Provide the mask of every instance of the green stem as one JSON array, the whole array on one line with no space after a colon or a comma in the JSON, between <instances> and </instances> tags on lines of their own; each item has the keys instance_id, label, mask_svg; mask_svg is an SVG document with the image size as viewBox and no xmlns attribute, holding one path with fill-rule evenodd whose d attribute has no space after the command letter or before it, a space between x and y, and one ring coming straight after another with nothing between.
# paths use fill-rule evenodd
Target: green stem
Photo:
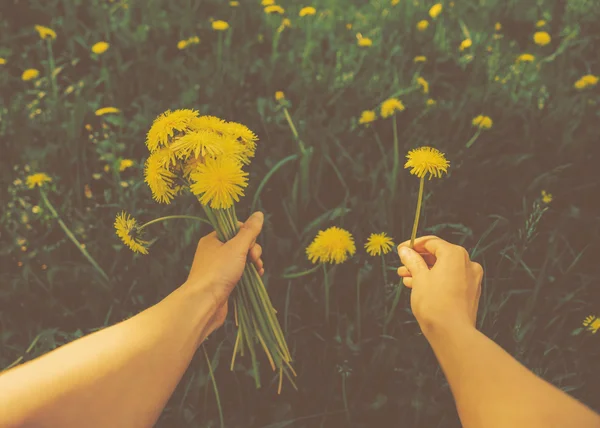
<instances>
[{"instance_id":1,"label":"green stem","mask_svg":"<svg viewBox=\"0 0 600 428\"><path fill-rule=\"evenodd\" d=\"M403 287L402 283L397 286L397 287L391 309L386 318L383 331L384 335L386 334L388 324L390 323L393 317L401 296Z\"/></svg>"},{"instance_id":2,"label":"green stem","mask_svg":"<svg viewBox=\"0 0 600 428\"><path fill-rule=\"evenodd\" d=\"M207 364L209 371L210 376L214 391L218 410L219 414L221 428L225 428L223 413L216 381L214 375L211 363L208 357L206 349L204 344L202 344L202 348Z\"/></svg>"},{"instance_id":3,"label":"green stem","mask_svg":"<svg viewBox=\"0 0 600 428\"><path fill-rule=\"evenodd\" d=\"M329 315L330 309L329 302L330 286L327 268L325 264L323 262L322 266L323 266L324 275L325 297L325 310L326 322L329 323Z\"/></svg>"},{"instance_id":4,"label":"green stem","mask_svg":"<svg viewBox=\"0 0 600 428\"><path fill-rule=\"evenodd\" d=\"M350 417L346 388L346 381L347 375L344 373L342 373L342 395L344 407L348 421L350 422Z\"/></svg>"},{"instance_id":5,"label":"green stem","mask_svg":"<svg viewBox=\"0 0 600 428\"><path fill-rule=\"evenodd\" d=\"M257 189L253 199L250 212L254 212L257 203L261 193L263 189L271 177L282 167L287 163L296 159L299 155L295 154L287 157L278 162L264 177Z\"/></svg>"},{"instance_id":6,"label":"green stem","mask_svg":"<svg viewBox=\"0 0 600 428\"><path fill-rule=\"evenodd\" d=\"M217 54L217 73L221 75L222 63L222 54L223 36L223 32L219 31L218 39Z\"/></svg>"},{"instance_id":7,"label":"green stem","mask_svg":"<svg viewBox=\"0 0 600 428\"><path fill-rule=\"evenodd\" d=\"M191 219L199 221L207 224L212 225L211 222L203 218L194 216L182 215L172 215L170 216L166 216L155 219L144 224L137 228L138 231L140 231L146 227L156 223L168 220L175 219Z\"/></svg>"},{"instance_id":8,"label":"green stem","mask_svg":"<svg viewBox=\"0 0 600 428\"><path fill-rule=\"evenodd\" d=\"M356 319L357 327L357 342L360 343L361 341L361 304L360 293L361 279L361 275L357 275L356 291L357 305L357 309L356 307L357 312L356 316L357 320Z\"/></svg>"},{"instance_id":9,"label":"green stem","mask_svg":"<svg viewBox=\"0 0 600 428\"><path fill-rule=\"evenodd\" d=\"M55 64L53 55L52 44L52 39L49 37L47 37L46 40L48 51L48 64L49 68L52 91L54 106L56 106L58 102L58 89L56 80L55 69Z\"/></svg>"},{"instance_id":10,"label":"green stem","mask_svg":"<svg viewBox=\"0 0 600 428\"><path fill-rule=\"evenodd\" d=\"M294 273L283 274L281 278L288 279L294 279L302 277L310 274L314 272L321 267L317 264L316 266L308 270L300 272Z\"/></svg>"},{"instance_id":11,"label":"green stem","mask_svg":"<svg viewBox=\"0 0 600 428\"><path fill-rule=\"evenodd\" d=\"M467 149L471 147L477 139L483 130L480 127L478 130L472 138L467 142L465 146Z\"/></svg>"},{"instance_id":12,"label":"green stem","mask_svg":"<svg viewBox=\"0 0 600 428\"><path fill-rule=\"evenodd\" d=\"M300 140L299 135L290 115L286 107L283 107L284 114L286 118L288 124L292 132L294 137L298 143L302 154L305 150L304 143Z\"/></svg>"},{"instance_id":13,"label":"green stem","mask_svg":"<svg viewBox=\"0 0 600 428\"><path fill-rule=\"evenodd\" d=\"M306 66L308 59L310 55L311 41L311 35L312 29L311 20L308 21L307 26L305 48L303 55L303 68Z\"/></svg>"},{"instance_id":14,"label":"green stem","mask_svg":"<svg viewBox=\"0 0 600 428\"><path fill-rule=\"evenodd\" d=\"M77 239L67 226L62 220L55 209L46 196L44 191L40 189L40 193L43 201L46 206L52 214L59 224L67 236L76 246L79 250L100 274L104 280L109 284L110 280L108 276L105 272Z\"/></svg>"},{"instance_id":15,"label":"green stem","mask_svg":"<svg viewBox=\"0 0 600 428\"><path fill-rule=\"evenodd\" d=\"M396 185L400 162L399 145L396 118L395 113L392 117L393 131L393 166L390 186L391 192L391 198L392 204L395 197L396 189Z\"/></svg>"},{"instance_id":16,"label":"green stem","mask_svg":"<svg viewBox=\"0 0 600 428\"><path fill-rule=\"evenodd\" d=\"M381 256L382 264L383 277L384 285L387 285L388 281L387 270L387 266L385 260L384 254L382 252Z\"/></svg>"},{"instance_id":17,"label":"green stem","mask_svg":"<svg viewBox=\"0 0 600 428\"><path fill-rule=\"evenodd\" d=\"M420 185L415 219L413 226L411 237L410 248L414 248L414 242L416 237L419 220L421 211L423 195L425 175L423 175L420 180Z\"/></svg>"}]
</instances>

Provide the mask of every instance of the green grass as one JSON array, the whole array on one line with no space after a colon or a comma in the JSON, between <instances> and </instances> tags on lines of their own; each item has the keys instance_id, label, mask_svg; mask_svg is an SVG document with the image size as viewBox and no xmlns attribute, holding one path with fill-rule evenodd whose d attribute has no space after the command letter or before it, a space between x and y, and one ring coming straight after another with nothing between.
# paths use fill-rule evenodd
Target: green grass
<instances>
[{"instance_id":1,"label":"green grass","mask_svg":"<svg viewBox=\"0 0 600 428\"><path fill-rule=\"evenodd\" d=\"M0 20L0 97L0 198L3 207L0 225L0 367L28 360L95 329L118 322L155 303L184 281L198 238L210 230L199 222L171 221L150 226L154 242L147 257L131 254L113 233L114 215L124 209L143 222L165 215L203 215L192 195L182 197L166 207L153 202L142 175L145 134L156 115L170 108L190 108L248 125L261 138L248 191L237 212L243 218L253 205L267 214L263 243L267 286L295 360L299 392L288 387L277 397L277 380L262 360L263 388L255 390L249 359L237 358L233 373L228 370L236 332L231 319L206 342L207 359L199 352L167 407L158 426L219 426L219 416L206 360L211 358L226 427L278 428L353 426L459 427L448 385L410 310L408 290L397 296L397 254L387 255L388 283L383 280L380 258L368 256L361 247L371 232L386 232L399 242L410 238L419 182L401 168L391 200L390 178L393 173L394 134L391 119L379 119L368 127L356 124L362 110L375 109L389 96L398 96L407 108L396 116L400 155L423 144L443 150L451 163L449 176L427 183L419 234L433 233L466 247L486 269L478 326L533 371L600 411L596 384L600 341L580 328L585 315L600 314L600 270L596 259L600 246L598 151L600 86L577 92L573 85L583 74L600 74L600 8L596 1L502 0L444 3L444 11L425 33L415 28L434 2L325 0L315 4L317 16L297 18L302 1L281 0L293 25L279 33L282 16L265 16L258 0L246 1L234 9L225 1L130 1L126 10L119 2L49 0L15 3ZM329 269L331 320L325 323L323 274L289 275L312 268L303 251L319 230L335 225L352 231L359 251L348 263ZM47 195L61 219L110 278L108 284L67 235L36 192L17 182L40 170L54 178ZM470 121L483 113L495 122L468 149L464 147L476 132ZM536 21L544 19L553 42L541 48L532 42ZM32 28L38 23L55 29L58 38L48 45ZM38 81L21 82L21 72L29 67L41 70ZM231 28L222 34L211 30L210 18L226 20ZM99 57L90 53L90 46L104 39L111 48ZM200 43L178 51L176 42L198 35ZM110 105L123 113L96 117L94 110ZM535 54L534 64L514 64L521 53ZM356 34L373 39L372 47L358 48ZM277 90L285 91L287 114L273 96ZM549 206L539 201L542 189L554 194ZM426 96L416 82L419 75L431 84ZM462 53L457 47L468 34L473 46ZM119 172L121 159L132 159L135 166ZM396 309L384 332L387 312L397 298ZM360 284L360 328L357 321L357 280ZM501 38L495 37L494 23L502 23ZM426 63L412 63L416 55L426 55ZM428 96L438 103L427 107Z\"/></svg>"}]
</instances>

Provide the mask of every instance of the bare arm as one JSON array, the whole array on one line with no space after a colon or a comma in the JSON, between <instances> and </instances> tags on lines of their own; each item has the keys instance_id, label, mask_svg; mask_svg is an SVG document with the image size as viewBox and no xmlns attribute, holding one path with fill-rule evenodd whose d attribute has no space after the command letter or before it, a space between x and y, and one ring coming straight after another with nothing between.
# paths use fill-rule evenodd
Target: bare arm
<instances>
[{"instance_id":1,"label":"bare arm","mask_svg":"<svg viewBox=\"0 0 600 428\"><path fill-rule=\"evenodd\" d=\"M483 271L479 265L470 261L467 253L464 249L435 237L424 237L415 242L415 251L408 249L406 242L399 247L400 258L405 266L399 269L399 275L404 277L405 285L412 288L411 305L423 332L431 345L449 382L463 426L467 428L522 428L572 427L593 428L600 427L600 417L586 406L532 373L496 344L475 328L476 317Z\"/></svg>"}]
</instances>

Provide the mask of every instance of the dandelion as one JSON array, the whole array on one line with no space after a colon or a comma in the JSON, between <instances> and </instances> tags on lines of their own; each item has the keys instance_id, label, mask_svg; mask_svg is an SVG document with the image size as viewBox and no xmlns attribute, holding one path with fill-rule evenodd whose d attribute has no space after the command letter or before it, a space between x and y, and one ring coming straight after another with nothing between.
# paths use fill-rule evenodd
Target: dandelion
<instances>
[{"instance_id":1,"label":"dandelion","mask_svg":"<svg viewBox=\"0 0 600 428\"><path fill-rule=\"evenodd\" d=\"M41 212L41 208L37 205L33 206L31 210L32 210L32 213L37 214L39 214Z\"/></svg>"},{"instance_id":2,"label":"dandelion","mask_svg":"<svg viewBox=\"0 0 600 428\"><path fill-rule=\"evenodd\" d=\"M416 56L413 60L414 63L422 63L426 62L427 58L424 56Z\"/></svg>"},{"instance_id":3,"label":"dandelion","mask_svg":"<svg viewBox=\"0 0 600 428\"><path fill-rule=\"evenodd\" d=\"M215 157L224 154L224 151L227 147L229 155L233 155L233 149L226 145L224 137L216 132L203 129L192 131L187 132L173 143L170 149L179 159L186 159L192 157L203 161L205 157ZM234 143L238 148L236 153L241 155L242 149L240 144L234 141Z\"/></svg>"},{"instance_id":4,"label":"dandelion","mask_svg":"<svg viewBox=\"0 0 600 428\"><path fill-rule=\"evenodd\" d=\"M144 254L148 254L147 245L148 247L149 242L142 239L139 232L139 227L136 219L131 216L124 211L117 215L114 224L116 233L123 243L134 252Z\"/></svg>"},{"instance_id":5,"label":"dandelion","mask_svg":"<svg viewBox=\"0 0 600 428\"><path fill-rule=\"evenodd\" d=\"M276 4L274 0L262 0L261 3L262 6L268 6Z\"/></svg>"},{"instance_id":6,"label":"dandelion","mask_svg":"<svg viewBox=\"0 0 600 428\"><path fill-rule=\"evenodd\" d=\"M418 77L417 79L417 83L421 86L424 94L428 94L429 92L429 83L422 77Z\"/></svg>"},{"instance_id":7,"label":"dandelion","mask_svg":"<svg viewBox=\"0 0 600 428\"><path fill-rule=\"evenodd\" d=\"M41 187L47 183L52 182L52 178L47 175L48 174L42 173L34 173L36 174L29 175L26 179L26 184L28 188L32 189L35 187Z\"/></svg>"},{"instance_id":8,"label":"dandelion","mask_svg":"<svg viewBox=\"0 0 600 428\"><path fill-rule=\"evenodd\" d=\"M464 51L466 49L470 48L472 45L472 41L469 37L468 39L463 40L460 45L459 48L460 51Z\"/></svg>"},{"instance_id":9,"label":"dandelion","mask_svg":"<svg viewBox=\"0 0 600 428\"><path fill-rule=\"evenodd\" d=\"M285 99L285 95L283 91L276 91L275 96L276 101L283 101L281 100Z\"/></svg>"},{"instance_id":10,"label":"dandelion","mask_svg":"<svg viewBox=\"0 0 600 428\"><path fill-rule=\"evenodd\" d=\"M553 195L549 193L545 190L542 190L541 193L543 203L548 204L550 204L553 200Z\"/></svg>"},{"instance_id":11,"label":"dandelion","mask_svg":"<svg viewBox=\"0 0 600 428\"><path fill-rule=\"evenodd\" d=\"M405 110L405 107L401 101L396 98L390 98L386 100L381 104L381 115L384 119L393 115L398 111L400 112Z\"/></svg>"},{"instance_id":12,"label":"dandelion","mask_svg":"<svg viewBox=\"0 0 600 428\"><path fill-rule=\"evenodd\" d=\"M591 316L586 317L582 324L586 329L594 334L600 329L600 319L599 317L590 315Z\"/></svg>"},{"instance_id":13,"label":"dandelion","mask_svg":"<svg viewBox=\"0 0 600 428\"><path fill-rule=\"evenodd\" d=\"M582 77L578 80L575 82L574 87L579 90L581 90L590 87L596 86L598 83L599 79L598 77L594 75L589 74Z\"/></svg>"},{"instance_id":14,"label":"dandelion","mask_svg":"<svg viewBox=\"0 0 600 428\"><path fill-rule=\"evenodd\" d=\"M541 28L545 26L547 22L544 20L539 20L538 22L537 20L536 26L537 28Z\"/></svg>"},{"instance_id":15,"label":"dandelion","mask_svg":"<svg viewBox=\"0 0 600 428\"><path fill-rule=\"evenodd\" d=\"M35 25L35 29L38 33L40 38L43 39L56 39L56 35L55 31L47 27L39 25Z\"/></svg>"},{"instance_id":16,"label":"dandelion","mask_svg":"<svg viewBox=\"0 0 600 428\"><path fill-rule=\"evenodd\" d=\"M373 45L372 39L368 38L369 37L364 37L359 33L358 32L356 36L357 38L357 42L358 46L363 47L369 47Z\"/></svg>"},{"instance_id":17,"label":"dandelion","mask_svg":"<svg viewBox=\"0 0 600 428\"><path fill-rule=\"evenodd\" d=\"M264 9L264 12L268 14L275 14L273 13L283 14L286 12L285 11L282 7L278 5L273 4L268 6L267 5Z\"/></svg>"},{"instance_id":18,"label":"dandelion","mask_svg":"<svg viewBox=\"0 0 600 428\"><path fill-rule=\"evenodd\" d=\"M429 26L429 22L426 20L422 20L417 23L417 26L416 26L419 31L423 31L427 30Z\"/></svg>"},{"instance_id":19,"label":"dandelion","mask_svg":"<svg viewBox=\"0 0 600 428\"><path fill-rule=\"evenodd\" d=\"M119 171L122 172L131 167L135 164L134 163L131 159L122 159L119 164Z\"/></svg>"},{"instance_id":20,"label":"dandelion","mask_svg":"<svg viewBox=\"0 0 600 428\"><path fill-rule=\"evenodd\" d=\"M432 19L436 19L441 13L443 9L443 7L441 3L437 3L430 8L429 13L429 14Z\"/></svg>"},{"instance_id":21,"label":"dandelion","mask_svg":"<svg viewBox=\"0 0 600 428\"><path fill-rule=\"evenodd\" d=\"M93 53L97 54L98 55L102 54L108 50L110 46L110 44L106 42L102 41L101 41L94 44L91 49Z\"/></svg>"},{"instance_id":22,"label":"dandelion","mask_svg":"<svg viewBox=\"0 0 600 428\"><path fill-rule=\"evenodd\" d=\"M398 4L399 4L400 0L391 0L391 5L394 6Z\"/></svg>"},{"instance_id":23,"label":"dandelion","mask_svg":"<svg viewBox=\"0 0 600 428\"><path fill-rule=\"evenodd\" d=\"M239 197L244 195L244 188L247 187L248 178L248 173L244 172L241 164L230 158L221 158L219 159L208 159L204 164L199 164L197 170L191 174L192 185L190 187L192 193L199 197L201 203L214 209L226 209L234 205L232 204L239 201Z\"/></svg>"},{"instance_id":24,"label":"dandelion","mask_svg":"<svg viewBox=\"0 0 600 428\"><path fill-rule=\"evenodd\" d=\"M26 69L22 74L22 76L21 77L23 81L29 81L38 78L39 74L39 71L36 69Z\"/></svg>"},{"instance_id":25,"label":"dandelion","mask_svg":"<svg viewBox=\"0 0 600 428\"><path fill-rule=\"evenodd\" d=\"M540 46L544 46L550 43L551 41L551 37L547 32L543 31L535 33L533 38L535 43Z\"/></svg>"},{"instance_id":26,"label":"dandelion","mask_svg":"<svg viewBox=\"0 0 600 428\"><path fill-rule=\"evenodd\" d=\"M1 57L0 58L0 65L5 65L6 63L6 59Z\"/></svg>"},{"instance_id":27,"label":"dandelion","mask_svg":"<svg viewBox=\"0 0 600 428\"><path fill-rule=\"evenodd\" d=\"M150 188L153 197L157 202L169 204L174 197L176 193L173 183L176 176L164 165L168 163L168 158L165 157L165 154L160 151L156 151L150 155L146 162L144 174L146 182Z\"/></svg>"},{"instance_id":28,"label":"dandelion","mask_svg":"<svg viewBox=\"0 0 600 428\"><path fill-rule=\"evenodd\" d=\"M536 58L532 55L527 53L525 53L516 58L516 62L519 63L523 62L524 63L529 63L534 61L535 59Z\"/></svg>"},{"instance_id":29,"label":"dandelion","mask_svg":"<svg viewBox=\"0 0 600 428\"><path fill-rule=\"evenodd\" d=\"M240 5L239 1L238 1L232 0L234 1L230 1L229 3L231 7L238 7Z\"/></svg>"},{"instance_id":30,"label":"dandelion","mask_svg":"<svg viewBox=\"0 0 600 428\"><path fill-rule=\"evenodd\" d=\"M368 254L372 256L376 256L388 254L392 249L394 244L392 239L385 233L372 233L369 237L365 245L365 248Z\"/></svg>"},{"instance_id":31,"label":"dandelion","mask_svg":"<svg viewBox=\"0 0 600 428\"><path fill-rule=\"evenodd\" d=\"M433 99L429 98L428 100L427 98L426 105L429 107L434 106L438 103Z\"/></svg>"},{"instance_id":32,"label":"dandelion","mask_svg":"<svg viewBox=\"0 0 600 428\"><path fill-rule=\"evenodd\" d=\"M151 153L161 147L165 147L169 145L176 132L183 132L189 125L192 119L197 118L197 112L189 109L182 109L173 111L168 110L155 119L147 135L146 143Z\"/></svg>"},{"instance_id":33,"label":"dandelion","mask_svg":"<svg viewBox=\"0 0 600 428\"><path fill-rule=\"evenodd\" d=\"M102 116L108 114L116 114L120 113L120 109L119 109L115 107L104 107L95 111L95 115L98 116Z\"/></svg>"},{"instance_id":34,"label":"dandelion","mask_svg":"<svg viewBox=\"0 0 600 428\"><path fill-rule=\"evenodd\" d=\"M314 15L316 14L316 10L315 8L311 6L306 6L308 7L304 7L300 10L299 15L301 17Z\"/></svg>"},{"instance_id":35,"label":"dandelion","mask_svg":"<svg viewBox=\"0 0 600 428\"><path fill-rule=\"evenodd\" d=\"M224 31L228 29L229 28L229 24L225 21L221 20L217 20L212 22L212 29L218 31Z\"/></svg>"},{"instance_id":36,"label":"dandelion","mask_svg":"<svg viewBox=\"0 0 600 428\"><path fill-rule=\"evenodd\" d=\"M285 18L282 20L281 27L282 28L290 28L291 26L291 20L289 18Z\"/></svg>"},{"instance_id":37,"label":"dandelion","mask_svg":"<svg viewBox=\"0 0 600 428\"><path fill-rule=\"evenodd\" d=\"M499 32L500 31L502 30L502 26L500 22L497 22L495 25L495 31Z\"/></svg>"},{"instance_id":38,"label":"dandelion","mask_svg":"<svg viewBox=\"0 0 600 428\"><path fill-rule=\"evenodd\" d=\"M371 110L366 110L362 112L358 122L360 124L368 124L376 120L376 115L375 111Z\"/></svg>"},{"instance_id":39,"label":"dandelion","mask_svg":"<svg viewBox=\"0 0 600 428\"><path fill-rule=\"evenodd\" d=\"M483 115L479 115L472 120L472 125L479 128L480 129L489 129L492 127L493 123L492 119L488 116Z\"/></svg>"},{"instance_id":40,"label":"dandelion","mask_svg":"<svg viewBox=\"0 0 600 428\"><path fill-rule=\"evenodd\" d=\"M181 50L185 49L188 45L188 44L187 40L181 40L177 43L177 47L180 51Z\"/></svg>"}]
</instances>

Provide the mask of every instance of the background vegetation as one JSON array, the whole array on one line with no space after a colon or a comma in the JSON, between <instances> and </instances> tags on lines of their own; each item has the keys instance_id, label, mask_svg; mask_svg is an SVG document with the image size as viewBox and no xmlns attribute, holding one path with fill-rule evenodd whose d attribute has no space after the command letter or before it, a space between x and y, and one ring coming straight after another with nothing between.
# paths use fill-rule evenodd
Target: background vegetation
<instances>
[{"instance_id":1,"label":"background vegetation","mask_svg":"<svg viewBox=\"0 0 600 428\"><path fill-rule=\"evenodd\" d=\"M263 389L255 390L248 361L238 358L234 372L228 371L235 333L232 319L206 343L216 374L226 426L267 428L356 426L456 427L460 426L447 383L410 310L409 293L401 289L393 271L384 279L379 259L368 256L361 247L371 232L388 232L398 243L410 237L419 181L401 170L394 199L389 195L393 147L392 119L378 119L367 126L357 124L362 111L376 109L387 97L398 96L407 108L396 116L400 153L427 144L444 151L451 163L449 176L428 183L420 234L433 233L467 247L486 270L478 327L538 374L600 411L597 387L600 341L581 328L584 317L600 312L600 235L598 151L600 87L574 88L577 79L600 71L600 4L591 0L515 0L443 1L443 12L434 20L427 13L434 2L411 0L322 0L314 4L317 15L298 17L303 1L280 0L285 14L265 14L259 0L221 1L3 0L0 21L0 185L2 209L0 260L0 368L35 357L91 331L120 321L155 303L184 281L198 238L209 231L205 225L184 221L162 223L149 228L156 239L147 257L130 253L113 233L114 214L125 208L143 222L167 214L198 214L200 208L191 194L166 207L153 202L143 181L144 139L154 117L168 108L189 108L246 124L261 137L247 195L237 209L241 218L248 214L260 182L281 160L294 155L265 185L255 204L268 215L262 241L267 271L266 282L295 359L299 391L287 386L279 397L275 378L263 360ZM204 356L198 353L157 426L218 427L218 412ZM303 250L319 231L334 224L352 231L360 251L350 261L332 270L332 318L325 324L322 272L286 280L282 275L311 268ZM43 171L53 178L48 196L60 217L109 276L107 283L65 234L37 191L26 188L25 177ZM482 113L494 121L467 150L465 145L477 131L470 121ZM55 40L41 40L33 26L43 24L57 32ZM546 30L553 40L544 47L534 44L533 33ZM400 301L385 331L385 316L399 291ZM111 44L101 56L89 51L100 40ZM230 29L213 31L210 20L227 20ZM24 69L39 69L39 78L22 81ZM102 107L118 107L119 114L94 115ZM357 33L372 40L372 46L358 46ZM523 52L534 55L534 62L515 62ZM397 254L388 254L387 266L398 267ZM298 140L290 128L283 105L298 131ZM554 195L550 204L541 200L542 189ZM361 315L357 317L357 282L360 287ZM179 40L200 39L179 50ZM284 91L286 101L276 102L275 91ZM420 20L431 22L425 31L416 29ZM460 51L459 46L469 37L473 45ZM425 95L418 76L430 83Z\"/></svg>"}]
</instances>

